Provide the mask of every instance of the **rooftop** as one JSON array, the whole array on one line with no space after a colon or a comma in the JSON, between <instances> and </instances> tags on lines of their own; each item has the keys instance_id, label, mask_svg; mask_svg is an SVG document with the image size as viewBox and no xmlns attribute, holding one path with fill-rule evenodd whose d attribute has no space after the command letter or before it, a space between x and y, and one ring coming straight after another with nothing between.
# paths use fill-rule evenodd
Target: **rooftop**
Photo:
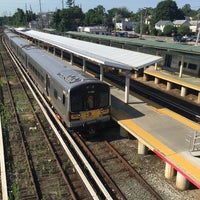
<instances>
[{"instance_id":1,"label":"rooftop","mask_svg":"<svg viewBox=\"0 0 200 200\"><path fill-rule=\"evenodd\" d=\"M29 31L21 32L21 33L26 35L30 37L36 38L41 41L48 43L70 52L74 54L85 58L103 65L108 66L124 69L128 70L144 68L145 67L153 64L163 60L163 58L158 56L154 56L149 54L141 53L123 49L107 46L97 44L93 43L70 38L51 34L41 32L32 30L27 30Z\"/></svg>"}]
</instances>

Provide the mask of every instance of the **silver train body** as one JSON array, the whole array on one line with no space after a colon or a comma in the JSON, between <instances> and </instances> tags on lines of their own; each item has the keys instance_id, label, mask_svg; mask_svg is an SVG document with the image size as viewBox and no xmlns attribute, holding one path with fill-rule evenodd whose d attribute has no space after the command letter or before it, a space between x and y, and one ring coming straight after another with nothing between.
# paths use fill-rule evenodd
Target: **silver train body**
<instances>
[{"instance_id":1,"label":"silver train body","mask_svg":"<svg viewBox=\"0 0 200 200\"><path fill-rule=\"evenodd\" d=\"M26 40L20 37L9 30L4 30L4 37L7 44L11 47L13 51L25 68L39 89L49 101L59 116L69 129L88 130L92 132L102 128L110 119L111 106L110 103L110 89L109 85L89 76L79 69L66 62L62 61L43 50L31 44Z\"/></svg>"}]
</instances>

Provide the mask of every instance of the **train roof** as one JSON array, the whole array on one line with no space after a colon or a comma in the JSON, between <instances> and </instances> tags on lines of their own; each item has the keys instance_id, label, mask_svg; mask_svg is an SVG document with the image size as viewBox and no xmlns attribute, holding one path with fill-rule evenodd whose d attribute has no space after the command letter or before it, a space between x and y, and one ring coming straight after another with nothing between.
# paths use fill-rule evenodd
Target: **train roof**
<instances>
[{"instance_id":1,"label":"train roof","mask_svg":"<svg viewBox=\"0 0 200 200\"><path fill-rule=\"evenodd\" d=\"M15 30L22 34L39 40L70 52L85 58L104 65L119 68L128 70L137 69L143 68L150 65L163 60L163 58L158 56L155 56L148 54L137 52L132 51L108 46L96 44L89 42L73 39L66 37L50 34L37 31L33 30L22 31L20 30Z\"/></svg>"},{"instance_id":2,"label":"train roof","mask_svg":"<svg viewBox=\"0 0 200 200\"><path fill-rule=\"evenodd\" d=\"M90 82L96 82L104 84L106 84L94 78L92 78L81 70L77 68L66 62L62 61L51 54L46 52L46 51L39 49L38 47L31 44L26 40L19 37L15 37L11 37L12 41L17 45L21 47L23 52L24 52L30 57L38 64L40 65L42 69L46 71L51 77L52 78L58 82L67 90L70 88L78 86L80 84L82 84ZM12 36L16 35L12 34Z\"/></svg>"},{"instance_id":3,"label":"train roof","mask_svg":"<svg viewBox=\"0 0 200 200\"><path fill-rule=\"evenodd\" d=\"M19 37L19 36L8 29L6 29L4 30L4 34L6 34L9 38L12 37Z\"/></svg>"}]
</instances>

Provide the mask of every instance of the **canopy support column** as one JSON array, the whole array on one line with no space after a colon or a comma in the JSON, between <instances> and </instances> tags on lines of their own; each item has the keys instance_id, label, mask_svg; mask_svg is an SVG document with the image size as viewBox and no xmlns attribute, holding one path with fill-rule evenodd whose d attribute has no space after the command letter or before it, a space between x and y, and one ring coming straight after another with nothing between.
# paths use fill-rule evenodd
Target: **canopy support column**
<instances>
[{"instance_id":1,"label":"canopy support column","mask_svg":"<svg viewBox=\"0 0 200 200\"><path fill-rule=\"evenodd\" d=\"M103 81L103 66L104 65L100 64L100 81Z\"/></svg>"},{"instance_id":2,"label":"canopy support column","mask_svg":"<svg viewBox=\"0 0 200 200\"><path fill-rule=\"evenodd\" d=\"M86 70L86 62L84 57L83 59L83 72L87 71Z\"/></svg>"},{"instance_id":3,"label":"canopy support column","mask_svg":"<svg viewBox=\"0 0 200 200\"><path fill-rule=\"evenodd\" d=\"M184 60L184 56L182 56L181 61L180 69L179 76L181 79L183 70L183 66L184 62L183 64Z\"/></svg>"},{"instance_id":4,"label":"canopy support column","mask_svg":"<svg viewBox=\"0 0 200 200\"><path fill-rule=\"evenodd\" d=\"M74 65L73 64L73 55L74 54L70 53L70 64Z\"/></svg>"},{"instance_id":5,"label":"canopy support column","mask_svg":"<svg viewBox=\"0 0 200 200\"><path fill-rule=\"evenodd\" d=\"M63 50L61 48L61 60L63 60Z\"/></svg>"},{"instance_id":6,"label":"canopy support column","mask_svg":"<svg viewBox=\"0 0 200 200\"><path fill-rule=\"evenodd\" d=\"M125 84L125 103L128 103L129 102L129 98L130 86L130 72L128 71L126 71Z\"/></svg>"}]
</instances>

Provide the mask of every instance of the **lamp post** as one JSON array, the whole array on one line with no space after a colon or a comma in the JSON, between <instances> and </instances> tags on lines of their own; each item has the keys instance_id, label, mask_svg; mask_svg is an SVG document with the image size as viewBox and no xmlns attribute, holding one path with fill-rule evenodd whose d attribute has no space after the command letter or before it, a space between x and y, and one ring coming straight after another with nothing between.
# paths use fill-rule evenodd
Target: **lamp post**
<instances>
[{"instance_id":1,"label":"lamp post","mask_svg":"<svg viewBox=\"0 0 200 200\"><path fill-rule=\"evenodd\" d=\"M200 38L200 29L199 27L197 37L196 41L195 46L197 46Z\"/></svg>"}]
</instances>

